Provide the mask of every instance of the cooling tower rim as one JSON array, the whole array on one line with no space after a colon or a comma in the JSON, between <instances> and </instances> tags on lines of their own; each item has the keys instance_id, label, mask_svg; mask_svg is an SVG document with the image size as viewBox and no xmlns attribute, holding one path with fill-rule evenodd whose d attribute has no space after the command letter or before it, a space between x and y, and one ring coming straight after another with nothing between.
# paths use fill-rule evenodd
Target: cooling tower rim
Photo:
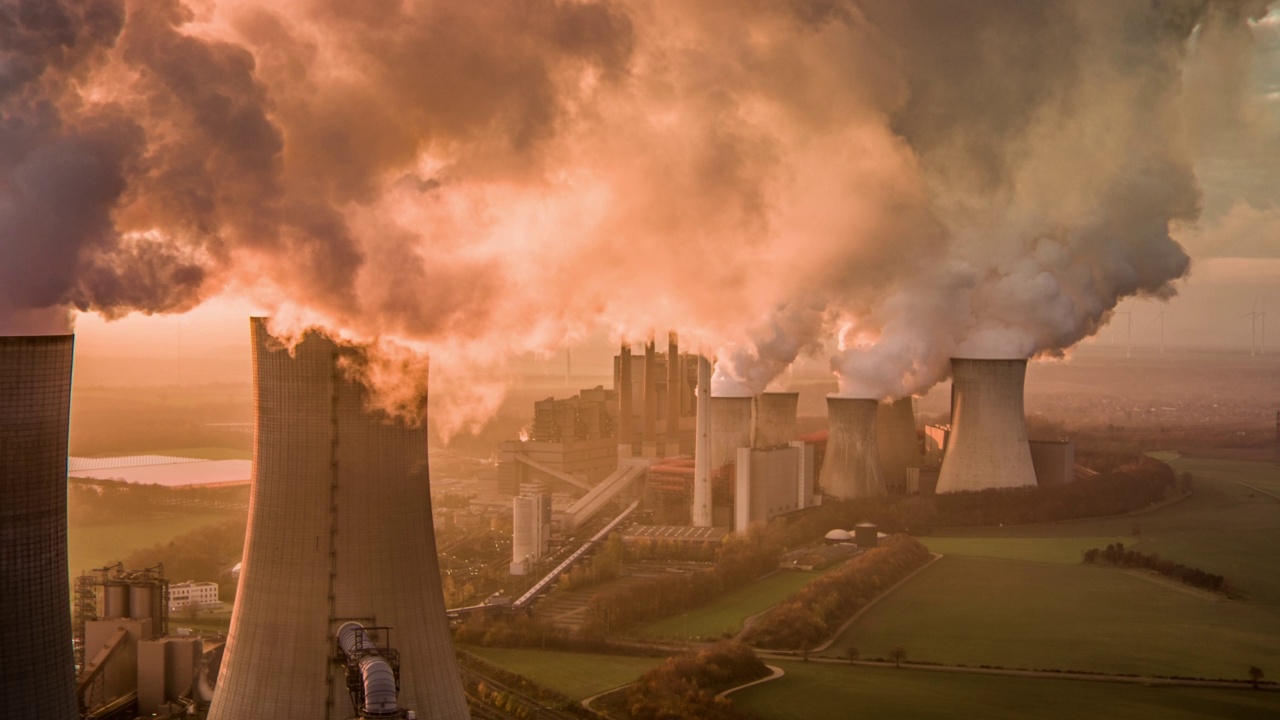
<instances>
[{"instance_id":1,"label":"cooling tower rim","mask_svg":"<svg viewBox=\"0 0 1280 720\"><path fill-rule=\"evenodd\" d=\"M885 401L878 398L861 396L843 396L836 393L830 393L825 396L828 401L855 401L880 403Z\"/></svg>"},{"instance_id":2,"label":"cooling tower rim","mask_svg":"<svg viewBox=\"0 0 1280 720\"><path fill-rule=\"evenodd\" d=\"M1025 357L973 357L953 356L949 359L953 362L959 361L964 362L985 362L1008 363L1028 363L1031 358Z\"/></svg>"},{"instance_id":3,"label":"cooling tower rim","mask_svg":"<svg viewBox=\"0 0 1280 720\"><path fill-rule=\"evenodd\" d=\"M709 397L713 400L749 400L755 396L751 394L718 394L713 392Z\"/></svg>"},{"instance_id":4,"label":"cooling tower rim","mask_svg":"<svg viewBox=\"0 0 1280 720\"><path fill-rule=\"evenodd\" d=\"M20 335L4 335L0 334L0 344L17 346L28 345L56 344L64 342L75 337L75 333L58 333L56 334Z\"/></svg>"}]
</instances>

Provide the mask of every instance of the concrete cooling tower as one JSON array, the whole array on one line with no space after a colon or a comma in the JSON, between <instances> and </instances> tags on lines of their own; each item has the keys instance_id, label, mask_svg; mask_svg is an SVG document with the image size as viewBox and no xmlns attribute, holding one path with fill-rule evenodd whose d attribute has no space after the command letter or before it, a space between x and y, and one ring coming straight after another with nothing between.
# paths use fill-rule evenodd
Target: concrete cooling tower
<instances>
[{"instance_id":1,"label":"concrete cooling tower","mask_svg":"<svg viewBox=\"0 0 1280 720\"><path fill-rule=\"evenodd\" d=\"M753 411L751 421L751 448L764 448L785 445L796 439L797 434L797 413L799 392L767 392L753 398Z\"/></svg>"},{"instance_id":2,"label":"concrete cooling tower","mask_svg":"<svg viewBox=\"0 0 1280 720\"><path fill-rule=\"evenodd\" d=\"M398 653L399 711L412 710L421 718L469 718L445 615L432 522L425 430L413 429L366 408L365 388L346 376L345 361L359 361L359 352L310 333L291 352L268 333L263 318L251 319L254 370L255 432L251 501L241 577L225 655L209 715L209 720L278 720L282 718L354 718L346 668L338 659L337 634L346 623L356 622ZM387 712L386 698L380 695L378 712Z\"/></svg>"},{"instance_id":3,"label":"concrete cooling tower","mask_svg":"<svg viewBox=\"0 0 1280 720\"><path fill-rule=\"evenodd\" d=\"M828 397L829 433L820 479L821 490L825 495L842 499L882 496L888 494L878 454L876 430L878 400Z\"/></svg>"},{"instance_id":4,"label":"concrete cooling tower","mask_svg":"<svg viewBox=\"0 0 1280 720\"><path fill-rule=\"evenodd\" d=\"M724 465L736 462L737 450L742 447L751 447L752 408L753 400L750 396L740 397L711 396L709 406L710 468L713 473Z\"/></svg>"},{"instance_id":5,"label":"concrete cooling tower","mask_svg":"<svg viewBox=\"0 0 1280 720\"><path fill-rule=\"evenodd\" d=\"M1031 486L1036 485L1024 411L1024 388L1026 359L964 359L952 358L952 393L951 430L936 489L937 493Z\"/></svg>"},{"instance_id":6,"label":"concrete cooling tower","mask_svg":"<svg viewBox=\"0 0 1280 720\"><path fill-rule=\"evenodd\" d=\"M876 420L876 434L879 457L887 486L905 493L908 489L908 468L920 468L923 464L922 450L916 434L913 399L909 396L890 402L879 403Z\"/></svg>"},{"instance_id":7,"label":"concrete cooling tower","mask_svg":"<svg viewBox=\"0 0 1280 720\"><path fill-rule=\"evenodd\" d=\"M71 720L80 717L75 688L67 549L67 457L73 346L73 336L0 337L0 482L4 495L0 510L0 573L5 585L0 597L0 713L15 720Z\"/></svg>"}]
</instances>

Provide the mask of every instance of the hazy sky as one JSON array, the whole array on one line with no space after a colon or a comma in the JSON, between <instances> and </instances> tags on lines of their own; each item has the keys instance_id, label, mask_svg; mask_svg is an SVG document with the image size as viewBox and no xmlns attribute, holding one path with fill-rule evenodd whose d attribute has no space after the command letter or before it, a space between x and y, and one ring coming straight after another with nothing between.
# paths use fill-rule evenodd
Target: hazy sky
<instances>
[{"instance_id":1,"label":"hazy sky","mask_svg":"<svg viewBox=\"0 0 1280 720\"><path fill-rule=\"evenodd\" d=\"M0 233L9 270L0 269L0 309L41 297L124 315L108 323L92 312L75 319L80 356L187 356L247 348L247 314L266 313L340 328L354 338L396 337L432 352L446 375L476 363L500 369L503 356L677 328L690 343L721 354L726 383L757 389L798 353L838 354L844 393L878 395L917 391L937 380L950 354L1016 355L1058 351L1091 336L1121 298L1104 341L1131 320L1135 343L1157 342L1161 309L1169 345L1248 346L1253 303L1276 310L1274 344L1280 345L1280 12L1257 3L1177 4L972 2L936 8L883 1L753 3L537 2L532 23L520 4L378 3L109 0L116 16L67 0L24 16L0 109L19 131L0 147ZM80 261L54 273L42 256Z\"/></svg>"}]
</instances>

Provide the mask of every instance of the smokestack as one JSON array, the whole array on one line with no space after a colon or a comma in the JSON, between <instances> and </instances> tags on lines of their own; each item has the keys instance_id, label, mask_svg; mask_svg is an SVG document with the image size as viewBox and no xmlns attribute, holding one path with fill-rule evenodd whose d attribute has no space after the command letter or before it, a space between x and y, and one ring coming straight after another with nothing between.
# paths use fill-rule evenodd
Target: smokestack
<instances>
[{"instance_id":1,"label":"smokestack","mask_svg":"<svg viewBox=\"0 0 1280 720\"><path fill-rule=\"evenodd\" d=\"M907 488L907 468L920 468L924 462L916 433L913 400L910 395L891 402L879 403L876 420L876 433L879 458L887 486L905 492Z\"/></svg>"},{"instance_id":2,"label":"smokestack","mask_svg":"<svg viewBox=\"0 0 1280 720\"><path fill-rule=\"evenodd\" d=\"M74 338L70 335L0 337L0 485L5 495L0 507L0 573L5 585L0 598L0 706L8 717L24 720L75 720L79 715L75 684L67 552L67 459L70 397Z\"/></svg>"},{"instance_id":3,"label":"smokestack","mask_svg":"<svg viewBox=\"0 0 1280 720\"><path fill-rule=\"evenodd\" d=\"M642 456L651 458L657 456L656 443L657 407L658 409L656 348L654 340L650 340L645 346L643 390L642 426L643 430L642 445Z\"/></svg>"},{"instance_id":4,"label":"smokestack","mask_svg":"<svg viewBox=\"0 0 1280 720\"><path fill-rule=\"evenodd\" d=\"M400 659L399 707L416 711L419 717L462 719L469 717L445 615L432 522L425 429L414 429L366 407L367 390L348 376L349 363L363 360L359 350L339 347L317 334L307 334L292 352L268 333L264 319L252 318L255 430L250 514L238 591L225 656L208 720L275 720L286 717L350 717L353 713L343 665L333 662L336 631L349 619L392 628L390 640Z\"/></svg>"},{"instance_id":5,"label":"smokestack","mask_svg":"<svg viewBox=\"0 0 1280 720\"><path fill-rule=\"evenodd\" d=\"M632 412L631 351L629 344L624 343L620 350L619 359L618 392L619 402L618 435L619 457L631 457L633 453Z\"/></svg>"},{"instance_id":6,"label":"smokestack","mask_svg":"<svg viewBox=\"0 0 1280 720\"><path fill-rule=\"evenodd\" d=\"M820 481L823 493L832 497L843 499L883 496L887 491L878 455L876 433L876 417L879 401L871 399L828 397L829 432Z\"/></svg>"},{"instance_id":7,"label":"smokestack","mask_svg":"<svg viewBox=\"0 0 1280 720\"><path fill-rule=\"evenodd\" d=\"M711 462L710 457L710 414L711 368L709 360L704 356L699 356L696 395L697 401L695 447L695 471L693 493L692 524L698 527L711 527L713 523L712 490L710 479Z\"/></svg>"},{"instance_id":8,"label":"smokestack","mask_svg":"<svg viewBox=\"0 0 1280 720\"><path fill-rule=\"evenodd\" d=\"M940 472L936 492L940 493L997 488L1035 486L1036 480L1029 446L1024 410L1025 359L968 359L952 358L952 387L951 432Z\"/></svg>"},{"instance_id":9,"label":"smokestack","mask_svg":"<svg viewBox=\"0 0 1280 720\"><path fill-rule=\"evenodd\" d=\"M798 392L765 392L753 398L753 410L751 422L751 448L761 448L785 445L796 439L797 425Z\"/></svg>"},{"instance_id":10,"label":"smokestack","mask_svg":"<svg viewBox=\"0 0 1280 720\"><path fill-rule=\"evenodd\" d=\"M679 423L681 412L681 366L677 343L677 335L674 331L669 333L667 369L667 404L665 439L666 448L664 454L668 457L679 455Z\"/></svg>"}]
</instances>

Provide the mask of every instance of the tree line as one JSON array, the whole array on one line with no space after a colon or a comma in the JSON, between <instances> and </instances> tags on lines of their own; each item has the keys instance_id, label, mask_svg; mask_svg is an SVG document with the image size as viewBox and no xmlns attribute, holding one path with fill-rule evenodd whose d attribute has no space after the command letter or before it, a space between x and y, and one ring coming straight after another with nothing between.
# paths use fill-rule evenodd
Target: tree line
<instances>
[{"instance_id":1,"label":"tree line","mask_svg":"<svg viewBox=\"0 0 1280 720\"><path fill-rule=\"evenodd\" d=\"M1105 549L1093 548L1085 551L1083 561L1087 564L1098 564L1129 568L1137 568L1150 570L1188 585L1213 592L1226 593L1229 588L1226 579L1222 576L1160 558L1157 554L1146 554L1133 550L1127 550L1122 543L1109 544Z\"/></svg>"},{"instance_id":2,"label":"tree line","mask_svg":"<svg viewBox=\"0 0 1280 720\"><path fill-rule=\"evenodd\" d=\"M751 717L736 709L729 699L716 697L719 692L768 676L770 671L751 649L741 644L724 642L696 652L673 656L645 674L625 692L625 714L632 720L666 720L676 718L698 718L704 720L746 720Z\"/></svg>"},{"instance_id":3,"label":"tree line","mask_svg":"<svg viewBox=\"0 0 1280 720\"><path fill-rule=\"evenodd\" d=\"M838 630L841 625L890 587L929 562L932 556L920 542L905 535L894 535L878 546L855 557L839 568L820 577L808 584L758 619L747 632L745 641L755 646L776 649L806 649L815 646Z\"/></svg>"}]
</instances>

